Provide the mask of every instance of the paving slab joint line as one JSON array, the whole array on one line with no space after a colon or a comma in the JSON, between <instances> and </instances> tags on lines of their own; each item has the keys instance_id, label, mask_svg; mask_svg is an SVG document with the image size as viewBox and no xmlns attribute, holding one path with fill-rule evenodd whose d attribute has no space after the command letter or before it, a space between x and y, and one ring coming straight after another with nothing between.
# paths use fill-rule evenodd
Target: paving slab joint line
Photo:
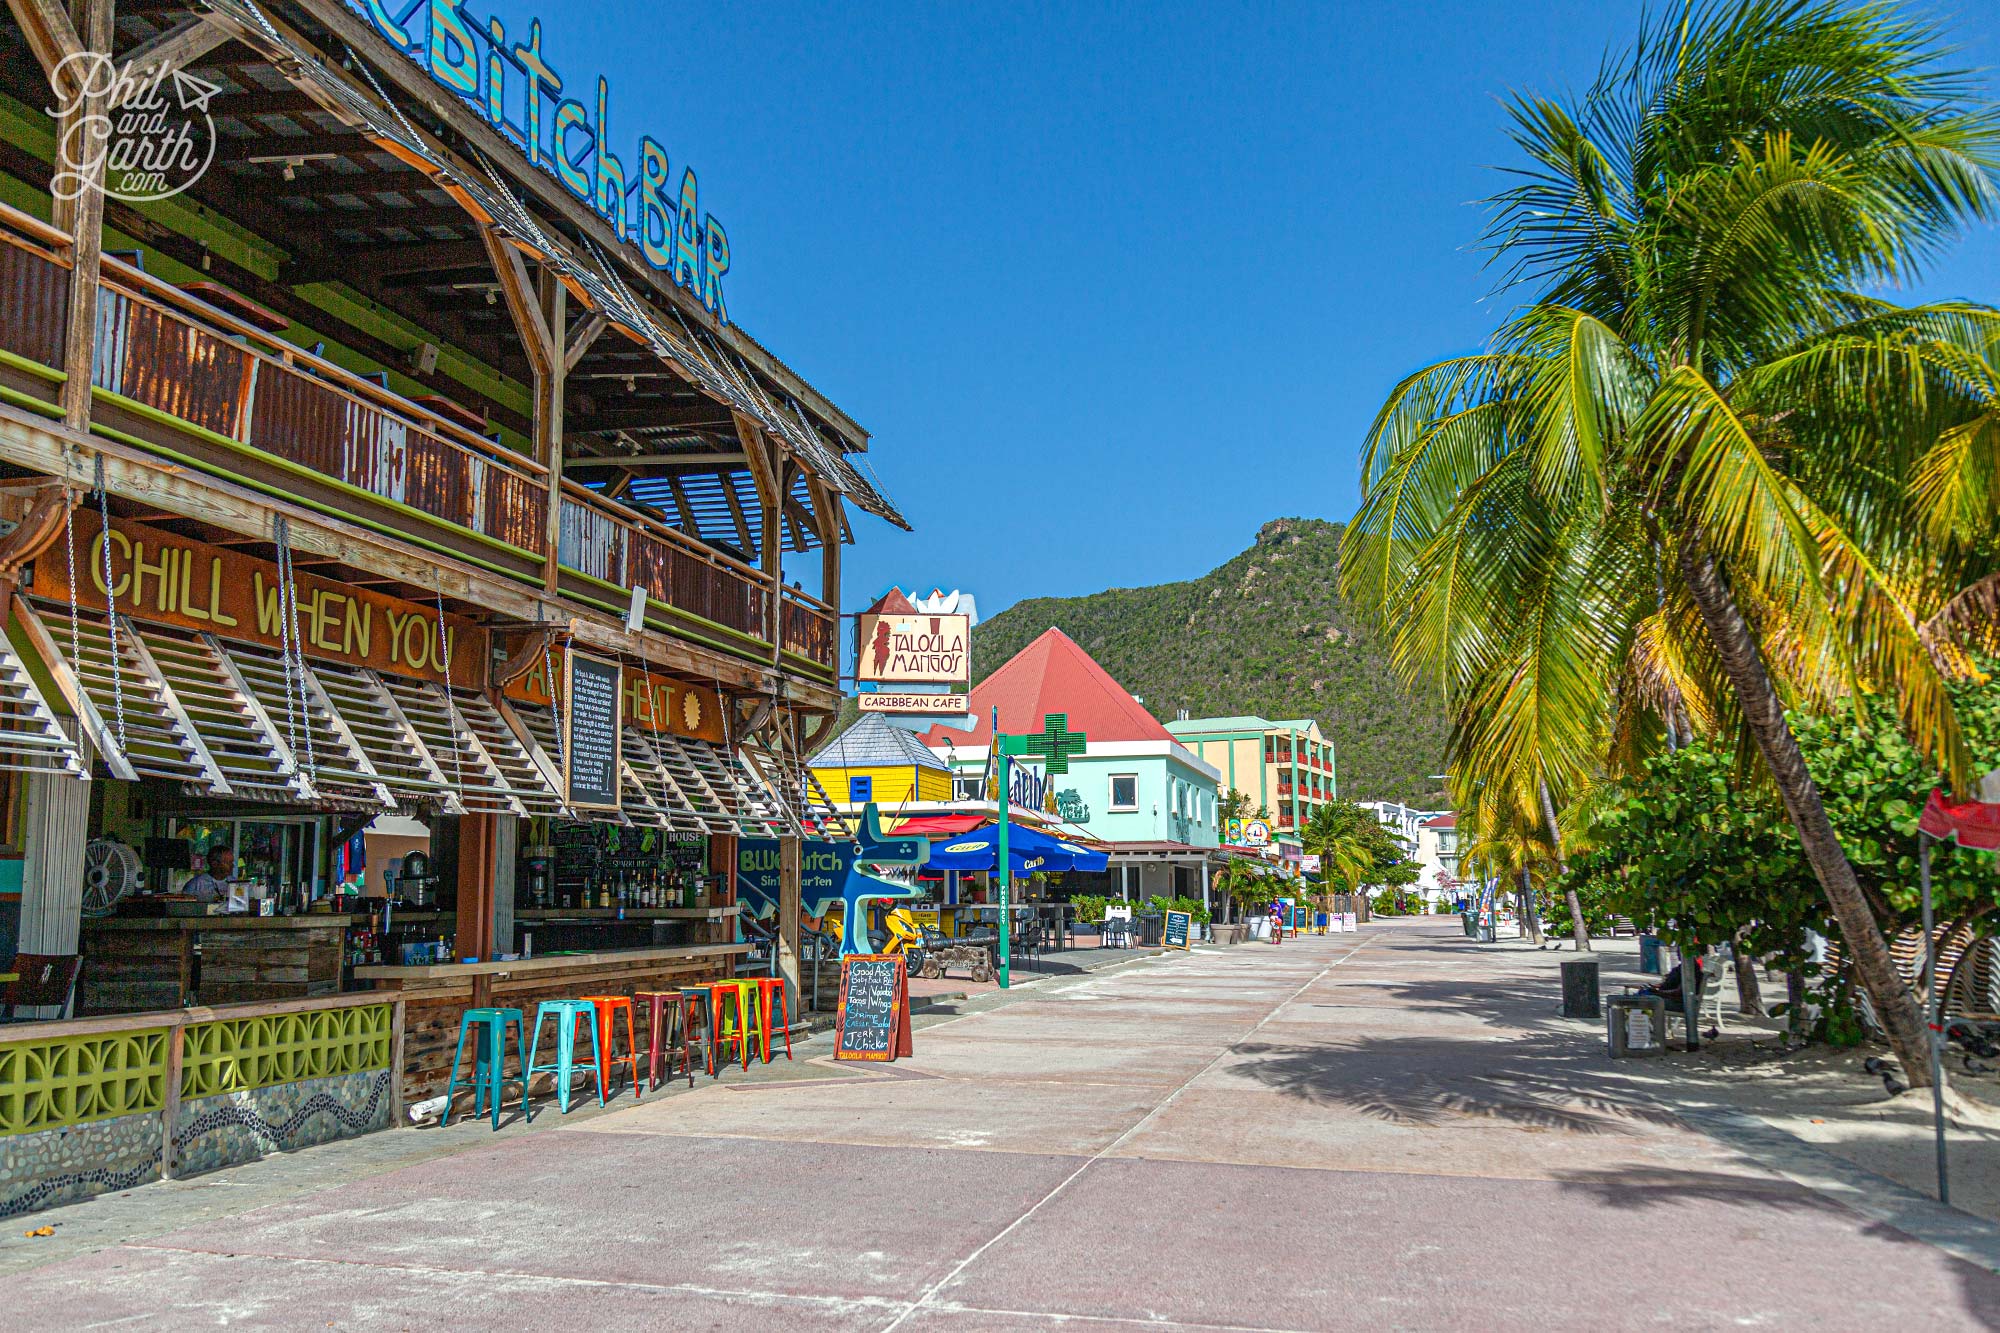
<instances>
[{"instance_id":1,"label":"paving slab joint line","mask_svg":"<svg viewBox=\"0 0 2000 1333\"><path fill-rule=\"evenodd\" d=\"M1368 944L1386 937L1370 933L1337 958L1328 961L1282 999L1278 1000L1248 1031L1230 1041L1200 1069L1191 1074L1121 1134L1085 1159L1077 1168L995 1234L957 1263L946 1275L924 1291L884 1328L879 1333L893 1333L921 1309L940 1309L934 1299L984 1253L996 1245L1063 1192L1094 1164L1104 1159L1139 1132L1197 1080L1217 1066L1266 1025L1279 1012ZM1133 962L1151 961L1151 957Z\"/></svg>"},{"instance_id":2,"label":"paving slab joint line","mask_svg":"<svg viewBox=\"0 0 2000 1333\"><path fill-rule=\"evenodd\" d=\"M1685 1108L1661 1101L1656 1105L1714 1139L1745 1154L1778 1175L1829 1200L1981 1268L2000 1273L2000 1226L1954 1207L1847 1160L1750 1113L1730 1108Z\"/></svg>"}]
</instances>

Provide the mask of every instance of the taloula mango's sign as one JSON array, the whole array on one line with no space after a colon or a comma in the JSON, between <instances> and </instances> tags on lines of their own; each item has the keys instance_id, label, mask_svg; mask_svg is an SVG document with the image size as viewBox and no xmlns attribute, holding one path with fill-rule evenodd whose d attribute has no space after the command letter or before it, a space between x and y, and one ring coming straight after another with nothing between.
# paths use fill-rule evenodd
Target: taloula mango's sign
<instances>
[{"instance_id":1,"label":"taloula mango's sign","mask_svg":"<svg viewBox=\"0 0 2000 1333\"><path fill-rule=\"evenodd\" d=\"M282 649L286 606L276 564L234 550L206 544L137 522L116 521L108 533L110 580L107 590L104 529L78 520L75 565L85 573L75 595L79 606L101 611L109 603L135 620L161 623L277 650ZM303 573L295 574L297 631L302 654L395 675L443 681L448 660L452 685L484 688L489 634L469 621L447 615L441 641L437 609ZM58 545L36 559L30 593L64 605L70 598L68 561Z\"/></svg>"},{"instance_id":2,"label":"taloula mango's sign","mask_svg":"<svg viewBox=\"0 0 2000 1333\"><path fill-rule=\"evenodd\" d=\"M499 17L478 18L467 5L449 0L348 0L386 39L464 101L520 149L532 165L552 173L568 191L609 221L621 241L638 248L647 263L692 292L717 319L728 321L722 281L732 262L727 234L713 215L701 212L696 172L684 163L675 189L667 149L649 135L641 135L630 164L614 152L608 80L598 76L593 92L567 82L545 57L540 19L529 21L525 40L515 40Z\"/></svg>"}]
</instances>

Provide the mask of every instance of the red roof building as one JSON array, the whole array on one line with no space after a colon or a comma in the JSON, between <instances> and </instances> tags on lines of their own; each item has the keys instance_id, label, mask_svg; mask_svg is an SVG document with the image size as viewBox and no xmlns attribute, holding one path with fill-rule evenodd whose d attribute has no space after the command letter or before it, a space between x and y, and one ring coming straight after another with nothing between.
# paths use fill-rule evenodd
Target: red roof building
<instances>
[{"instance_id":1,"label":"red roof building","mask_svg":"<svg viewBox=\"0 0 2000 1333\"><path fill-rule=\"evenodd\" d=\"M1085 651L1060 630L1051 627L971 691L971 710L977 724L970 733L935 727L922 738L930 746L983 747L990 744L993 708L999 708L1001 730L1012 735L1041 731L1046 713L1066 714L1068 730L1085 733L1092 743L1142 741L1175 742L1168 730Z\"/></svg>"}]
</instances>

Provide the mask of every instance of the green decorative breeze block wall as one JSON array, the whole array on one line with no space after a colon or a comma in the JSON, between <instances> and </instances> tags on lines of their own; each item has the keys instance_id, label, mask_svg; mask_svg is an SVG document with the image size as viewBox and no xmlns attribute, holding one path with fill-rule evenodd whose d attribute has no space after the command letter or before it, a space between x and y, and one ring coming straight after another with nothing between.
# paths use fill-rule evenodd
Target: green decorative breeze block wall
<instances>
[{"instance_id":1,"label":"green decorative breeze block wall","mask_svg":"<svg viewBox=\"0 0 2000 1333\"><path fill-rule=\"evenodd\" d=\"M190 1099L384 1068L390 1063L393 1006L386 1004L278 1014L188 1025L183 1056L181 1096Z\"/></svg>"},{"instance_id":2,"label":"green decorative breeze block wall","mask_svg":"<svg viewBox=\"0 0 2000 1333\"><path fill-rule=\"evenodd\" d=\"M145 1112L158 1112L163 1106L168 1050L168 1030L160 1028L0 1044L0 1135L13 1135Z\"/></svg>"}]
</instances>

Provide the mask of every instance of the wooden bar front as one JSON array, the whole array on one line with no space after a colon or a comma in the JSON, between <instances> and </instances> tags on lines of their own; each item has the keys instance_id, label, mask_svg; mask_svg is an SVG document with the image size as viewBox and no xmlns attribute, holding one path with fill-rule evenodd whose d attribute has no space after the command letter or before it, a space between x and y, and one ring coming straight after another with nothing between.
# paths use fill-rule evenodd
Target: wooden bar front
<instances>
[{"instance_id":1,"label":"wooden bar front","mask_svg":"<svg viewBox=\"0 0 2000 1333\"><path fill-rule=\"evenodd\" d=\"M285 917L88 918L81 924L86 958L81 984L81 1011L90 1015L179 1008L193 1001L196 982L196 947L199 943L199 992L203 1004L232 1004L326 996L339 993L344 934L349 916L305 916Z\"/></svg>"}]
</instances>

